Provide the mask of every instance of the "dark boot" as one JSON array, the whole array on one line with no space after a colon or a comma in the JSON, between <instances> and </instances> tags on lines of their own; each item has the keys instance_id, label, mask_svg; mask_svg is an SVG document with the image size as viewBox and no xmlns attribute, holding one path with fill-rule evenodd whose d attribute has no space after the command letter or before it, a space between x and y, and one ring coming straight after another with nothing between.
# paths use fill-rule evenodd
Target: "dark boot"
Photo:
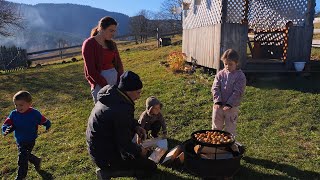
<instances>
[{"instance_id":1,"label":"dark boot","mask_svg":"<svg viewBox=\"0 0 320 180\"><path fill-rule=\"evenodd\" d=\"M41 169L41 165L42 159L40 158L38 158L38 161L34 164L34 168L35 166L36 171L40 171Z\"/></svg>"},{"instance_id":2,"label":"dark boot","mask_svg":"<svg viewBox=\"0 0 320 180\"><path fill-rule=\"evenodd\" d=\"M42 159L35 156L36 155L30 154L29 159L29 160L34 166L36 170L36 171L40 171L41 169L41 163Z\"/></svg>"},{"instance_id":3,"label":"dark boot","mask_svg":"<svg viewBox=\"0 0 320 180\"><path fill-rule=\"evenodd\" d=\"M97 179L100 180L110 180L111 178L109 175L99 168L96 169Z\"/></svg>"}]
</instances>

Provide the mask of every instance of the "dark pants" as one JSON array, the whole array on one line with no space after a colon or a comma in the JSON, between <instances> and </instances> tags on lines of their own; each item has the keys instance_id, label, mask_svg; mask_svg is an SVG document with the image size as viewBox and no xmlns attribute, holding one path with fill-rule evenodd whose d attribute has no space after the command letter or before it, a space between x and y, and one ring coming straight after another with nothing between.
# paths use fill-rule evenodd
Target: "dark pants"
<instances>
[{"instance_id":1,"label":"dark pants","mask_svg":"<svg viewBox=\"0 0 320 180\"><path fill-rule=\"evenodd\" d=\"M118 175L114 176L110 174L116 174L116 171L123 172L118 176L131 176L141 178L149 177L153 175L156 172L157 166L154 162L146 158L140 158L142 157L134 159L126 160L121 160L113 161L115 162L109 164L101 162L95 162L97 165L105 175L104 174L105 177L110 176L114 177ZM104 178L107 179L109 178Z\"/></svg>"},{"instance_id":2,"label":"dark pants","mask_svg":"<svg viewBox=\"0 0 320 180\"><path fill-rule=\"evenodd\" d=\"M151 130L151 133L152 137L156 138L156 136L157 138L161 128L161 122L159 121L157 121L151 124L152 123L146 123L145 125L145 129L148 133L149 130Z\"/></svg>"},{"instance_id":3,"label":"dark pants","mask_svg":"<svg viewBox=\"0 0 320 180\"><path fill-rule=\"evenodd\" d=\"M36 164L35 165L39 163L40 159L31 153L32 150L35 144L35 141L31 142L24 142L17 144L18 146L19 155L18 156L18 174L16 179L21 179L26 177L27 175L28 166L28 162L29 160L32 164Z\"/></svg>"}]
</instances>

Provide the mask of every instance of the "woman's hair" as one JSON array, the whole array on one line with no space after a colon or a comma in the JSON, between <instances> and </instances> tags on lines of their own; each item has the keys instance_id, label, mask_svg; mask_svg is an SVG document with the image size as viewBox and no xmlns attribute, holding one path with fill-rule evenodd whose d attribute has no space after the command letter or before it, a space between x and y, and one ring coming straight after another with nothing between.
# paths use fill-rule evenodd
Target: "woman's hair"
<instances>
[{"instance_id":1,"label":"woman's hair","mask_svg":"<svg viewBox=\"0 0 320 180\"><path fill-rule=\"evenodd\" d=\"M223 54L221 58L221 59L223 62L230 61L234 61L237 65L239 62L239 54L237 53L238 52L232 49L227 49Z\"/></svg>"},{"instance_id":2,"label":"woman's hair","mask_svg":"<svg viewBox=\"0 0 320 180\"><path fill-rule=\"evenodd\" d=\"M113 25L117 26L118 23L112 18L107 16L100 19L100 20L97 26L92 29L91 32L91 37L96 36L101 29L103 29L103 30L107 28L111 25ZM115 49L115 45L114 45L113 41L109 40L105 40L105 44L109 49L113 50Z\"/></svg>"},{"instance_id":3,"label":"woman's hair","mask_svg":"<svg viewBox=\"0 0 320 180\"><path fill-rule=\"evenodd\" d=\"M13 101L20 100L22 100L29 103L32 102L32 98L31 94L27 91L20 91L16 93L13 97Z\"/></svg>"}]
</instances>

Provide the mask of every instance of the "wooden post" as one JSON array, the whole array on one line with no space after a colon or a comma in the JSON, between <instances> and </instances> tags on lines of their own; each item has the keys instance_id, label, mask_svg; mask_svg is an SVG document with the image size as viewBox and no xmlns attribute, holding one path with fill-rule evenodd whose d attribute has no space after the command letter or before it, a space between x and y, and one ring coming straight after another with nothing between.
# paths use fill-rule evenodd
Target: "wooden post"
<instances>
[{"instance_id":1,"label":"wooden post","mask_svg":"<svg viewBox=\"0 0 320 180\"><path fill-rule=\"evenodd\" d=\"M159 34L159 28L156 29L157 45L158 49L160 46L159 37L160 39Z\"/></svg>"},{"instance_id":2,"label":"wooden post","mask_svg":"<svg viewBox=\"0 0 320 180\"><path fill-rule=\"evenodd\" d=\"M222 0L222 5L221 20L222 22L220 23L225 23L227 19L227 14L228 4L228 0Z\"/></svg>"},{"instance_id":3,"label":"wooden post","mask_svg":"<svg viewBox=\"0 0 320 180\"><path fill-rule=\"evenodd\" d=\"M308 0L308 9L306 17L306 21L305 34L306 38L305 39L305 46L306 46L304 50L305 50L305 55L307 63L310 60L311 56L312 41L313 37L313 31L314 27L313 22L315 14L315 8L316 4L315 0Z\"/></svg>"},{"instance_id":4,"label":"wooden post","mask_svg":"<svg viewBox=\"0 0 320 180\"><path fill-rule=\"evenodd\" d=\"M244 19L242 20L242 24L246 24L244 23L248 24L248 18L249 4L249 0L243 0L244 2Z\"/></svg>"},{"instance_id":5,"label":"wooden post","mask_svg":"<svg viewBox=\"0 0 320 180\"><path fill-rule=\"evenodd\" d=\"M308 0L307 8L306 19L306 26L313 26L313 22L315 13L315 7L316 5L315 0Z\"/></svg>"}]
</instances>

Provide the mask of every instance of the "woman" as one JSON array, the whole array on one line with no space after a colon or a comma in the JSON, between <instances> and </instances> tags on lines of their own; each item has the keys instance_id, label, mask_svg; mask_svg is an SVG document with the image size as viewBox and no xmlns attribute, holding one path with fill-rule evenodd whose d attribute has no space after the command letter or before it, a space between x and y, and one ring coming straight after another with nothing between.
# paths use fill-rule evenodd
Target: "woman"
<instances>
[{"instance_id":1,"label":"woman","mask_svg":"<svg viewBox=\"0 0 320 180\"><path fill-rule=\"evenodd\" d=\"M92 29L91 33L91 37L85 40L82 47L82 54L84 61L84 70L85 76L91 87L91 91L93 98L95 104L97 101L97 94L101 88L107 85L114 85L118 83L120 75L123 73L123 67L117 47L115 42L111 40L115 34L117 26L117 22L113 18L109 17L105 17L101 19L96 27Z\"/></svg>"}]
</instances>

